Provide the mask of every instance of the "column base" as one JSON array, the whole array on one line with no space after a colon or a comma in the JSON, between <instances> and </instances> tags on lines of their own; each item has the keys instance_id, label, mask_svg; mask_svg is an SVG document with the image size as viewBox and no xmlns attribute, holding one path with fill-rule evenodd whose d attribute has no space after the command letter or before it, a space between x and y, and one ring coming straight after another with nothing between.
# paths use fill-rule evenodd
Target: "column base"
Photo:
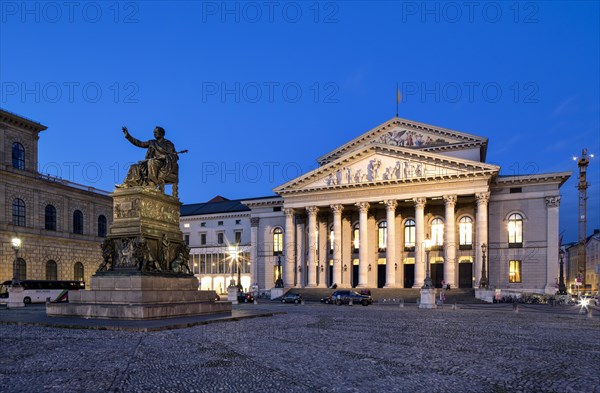
<instances>
[{"instance_id":1,"label":"column base","mask_svg":"<svg viewBox=\"0 0 600 393\"><path fill-rule=\"evenodd\" d=\"M383 288L399 288L399 285L395 283L391 284L385 284Z\"/></svg>"},{"instance_id":2,"label":"column base","mask_svg":"<svg viewBox=\"0 0 600 393\"><path fill-rule=\"evenodd\" d=\"M306 285L305 288L316 288L318 287L316 283L314 284L311 283L311 284Z\"/></svg>"},{"instance_id":3,"label":"column base","mask_svg":"<svg viewBox=\"0 0 600 393\"><path fill-rule=\"evenodd\" d=\"M355 287L358 288L368 288L371 287L367 284L359 284Z\"/></svg>"}]
</instances>

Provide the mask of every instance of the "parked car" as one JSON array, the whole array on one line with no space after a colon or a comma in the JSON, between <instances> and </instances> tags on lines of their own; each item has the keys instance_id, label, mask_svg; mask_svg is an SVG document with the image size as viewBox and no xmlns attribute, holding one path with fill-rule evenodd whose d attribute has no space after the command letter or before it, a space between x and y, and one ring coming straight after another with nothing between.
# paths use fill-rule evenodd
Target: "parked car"
<instances>
[{"instance_id":1,"label":"parked car","mask_svg":"<svg viewBox=\"0 0 600 393\"><path fill-rule=\"evenodd\" d=\"M322 303L329 304L333 304L333 301L332 296L327 296L320 299L321 304Z\"/></svg>"},{"instance_id":2,"label":"parked car","mask_svg":"<svg viewBox=\"0 0 600 393\"><path fill-rule=\"evenodd\" d=\"M238 296L238 302L241 303L247 303L254 302L254 298L251 293L239 293Z\"/></svg>"},{"instance_id":3,"label":"parked car","mask_svg":"<svg viewBox=\"0 0 600 393\"><path fill-rule=\"evenodd\" d=\"M288 293L281 298L281 302L284 303L295 303L297 304L301 302L303 300L302 299L301 295L293 293Z\"/></svg>"},{"instance_id":4,"label":"parked car","mask_svg":"<svg viewBox=\"0 0 600 393\"><path fill-rule=\"evenodd\" d=\"M334 303L338 305L347 304L352 300L353 304L360 304L364 306L367 306L373 303L372 297L367 295L362 295L354 291L346 290L341 290L339 291L335 291L331 296Z\"/></svg>"}]
</instances>

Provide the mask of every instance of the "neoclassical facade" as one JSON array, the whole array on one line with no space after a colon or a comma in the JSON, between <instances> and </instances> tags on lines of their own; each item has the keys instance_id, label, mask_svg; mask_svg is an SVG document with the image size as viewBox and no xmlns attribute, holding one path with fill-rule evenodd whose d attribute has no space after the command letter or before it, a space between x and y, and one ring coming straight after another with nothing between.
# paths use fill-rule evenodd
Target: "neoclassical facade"
<instances>
[{"instance_id":1,"label":"neoclassical facade","mask_svg":"<svg viewBox=\"0 0 600 393\"><path fill-rule=\"evenodd\" d=\"M422 287L429 261L431 278L436 286L473 288L488 280L490 287L519 292L555 293L558 274L560 188L572 173L566 172L518 176L501 176L499 166L486 163L488 139L477 136L395 117L317 159L320 167L274 189L277 196L241 202L250 209L244 216L251 224L250 254L252 281L262 288L271 288L279 274L278 261L281 260L283 281L286 287L324 287L415 288Z\"/></svg>"},{"instance_id":2,"label":"neoclassical facade","mask_svg":"<svg viewBox=\"0 0 600 393\"><path fill-rule=\"evenodd\" d=\"M21 239L22 247L19 253L18 270L20 279L37 279L82 280L88 282L90 277L97 269L101 260L100 244L112 221L112 199L106 192L38 173L38 142L40 133L48 128L44 125L4 110L0 110L0 207L2 211L0 218L0 282L12 279L15 254L11 246L11 239L17 237Z\"/></svg>"}]
</instances>

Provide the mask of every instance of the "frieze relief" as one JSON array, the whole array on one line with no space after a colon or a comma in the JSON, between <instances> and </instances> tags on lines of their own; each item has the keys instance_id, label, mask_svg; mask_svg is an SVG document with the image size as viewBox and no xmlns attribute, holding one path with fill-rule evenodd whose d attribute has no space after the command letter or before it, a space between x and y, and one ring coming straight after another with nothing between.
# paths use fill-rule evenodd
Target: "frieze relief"
<instances>
[{"instance_id":1,"label":"frieze relief","mask_svg":"<svg viewBox=\"0 0 600 393\"><path fill-rule=\"evenodd\" d=\"M373 143L377 143L394 146L409 147L415 147L434 146L455 143L459 141L458 139L452 139L439 137L438 135L433 135L416 131L400 129L401 128L395 128L395 129L384 134L373 140Z\"/></svg>"}]
</instances>

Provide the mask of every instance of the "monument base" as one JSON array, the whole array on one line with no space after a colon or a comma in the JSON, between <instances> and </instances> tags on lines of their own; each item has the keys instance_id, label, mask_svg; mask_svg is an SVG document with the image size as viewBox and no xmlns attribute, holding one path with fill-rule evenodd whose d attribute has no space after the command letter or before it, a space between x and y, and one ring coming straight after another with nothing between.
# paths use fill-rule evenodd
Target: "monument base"
<instances>
[{"instance_id":1,"label":"monument base","mask_svg":"<svg viewBox=\"0 0 600 393\"><path fill-rule=\"evenodd\" d=\"M24 298L24 288L19 285L17 286L10 286L8 290L8 296L7 307L8 309L25 307Z\"/></svg>"},{"instance_id":2,"label":"monument base","mask_svg":"<svg viewBox=\"0 0 600 393\"><path fill-rule=\"evenodd\" d=\"M436 301L436 291L433 287L432 289L421 289L420 293L421 297L420 301L419 308L424 309L433 309L437 308Z\"/></svg>"},{"instance_id":3,"label":"monument base","mask_svg":"<svg viewBox=\"0 0 600 393\"><path fill-rule=\"evenodd\" d=\"M270 299L273 300L277 298L279 298L283 296L286 290L284 289L286 288L272 288L270 292Z\"/></svg>"},{"instance_id":4,"label":"monument base","mask_svg":"<svg viewBox=\"0 0 600 393\"><path fill-rule=\"evenodd\" d=\"M73 291L69 292L69 303L47 303L46 308L47 315L56 317L69 316L88 318L134 320L157 319L180 317L219 313L231 313L231 302L215 302L216 295L215 291L198 291L198 282L196 277L138 273L134 274L104 273L94 275L90 281L91 290Z\"/></svg>"}]
</instances>

